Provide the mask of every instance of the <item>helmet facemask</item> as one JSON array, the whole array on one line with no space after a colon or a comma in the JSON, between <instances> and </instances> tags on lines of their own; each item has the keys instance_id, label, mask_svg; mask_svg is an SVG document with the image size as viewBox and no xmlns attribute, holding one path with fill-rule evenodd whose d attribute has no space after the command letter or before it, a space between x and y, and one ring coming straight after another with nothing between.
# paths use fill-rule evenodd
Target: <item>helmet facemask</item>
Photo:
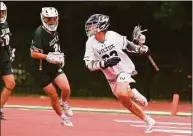
<instances>
[{"instance_id":1,"label":"helmet facemask","mask_svg":"<svg viewBox=\"0 0 193 136\"><path fill-rule=\"evenodd\" d=\"M49 7L45 7L47 8L42 8L42 11L40 15L41 16L41 20L43 24L43 25L47 30L51 31L55 31L57 30L59 17L58 16L58 12L55 8Z\"/></svg>"},{"instance_id":2,"label":"helmet facemask","mask_svg":"<svg viewBox=\"0 0 193 136\"><path fill-rule=\"evenodd\" d=\"M5 23L5 22L7 18L7 9L6 5L2 2L0 2L0 23Z\"/></svg>"}]
</instances>

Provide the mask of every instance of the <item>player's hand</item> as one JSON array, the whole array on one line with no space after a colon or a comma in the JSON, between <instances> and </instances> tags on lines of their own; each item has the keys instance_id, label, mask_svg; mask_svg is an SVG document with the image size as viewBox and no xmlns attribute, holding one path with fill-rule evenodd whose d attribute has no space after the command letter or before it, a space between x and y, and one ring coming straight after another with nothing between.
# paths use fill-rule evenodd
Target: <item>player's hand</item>
<instances>
[{"instance_id":1,"label":"player's hand","mask_svg":"<svg viewBox=\"0 0 193 136\"><path fill-rule=\"evenodd\" d=\"M118 64L121 60L119 57L113 57L106 60L102 61L101 61L100 65L102 69L106 69L106 68L114 66Z\"/></svg>"},{"instance_id":2,"label":"player's hand","mask_svg":"<svg viewBox=\"0 0 193 136\"><path fill-rule=\"evenodd\" d=\"M56 64L62 64L64 60L64 54L63 53L55 52L49 52L46 58L46 59L49 63Z\"/></svg>"},{"instance_id":3,"label":"player's hand","mask_svg":"<svg viewBox=\"0 0 193 136\"><path fill-rule=\"evenodd\" d=\"M149 50L148 46L144 45L142 45L139 49L139 53L142 54L146 54Z\"/></svg>"},{"instance_id":4,"label":"player's hand","mask_svg":"<svg viewBox=\"0 0 193 136\"><path fill-rule=\"evenodd\" d=\"M63 59L61 64L59 64L60 68L63 68L65 65L65 56L64 54L64 59Z\"/></svg>"}]
</instances>

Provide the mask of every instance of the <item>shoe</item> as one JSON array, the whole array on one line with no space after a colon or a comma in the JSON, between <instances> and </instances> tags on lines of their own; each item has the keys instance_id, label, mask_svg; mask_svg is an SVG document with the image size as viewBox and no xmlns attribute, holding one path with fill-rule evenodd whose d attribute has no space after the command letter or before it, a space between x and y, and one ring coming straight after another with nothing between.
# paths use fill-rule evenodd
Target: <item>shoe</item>
<instances>
[{"instance_id":1,"label":"shoe","mask_svg":"<svg viewBox=\"0 0 193 136\"><path fill-rule=\"evenodd\" d=\"M67 116L72 117L73 115L73 113L70 107L67 102L65 102L59 101L60 104L62 108Z\"/></svg>"},{"instance_id":2,"label":"shoe","mask_svg":"<svg viewBox=\"0 0 193 136\"><path fill-rule=\"evenodd\" d=\"M61 125L69 126L71 126L69 127L74 126L68 117L66 117L62 119Z\"/></svg>"},{"instance_id":3,"label":"shoe","mask_svg":"<svg viewBox=\"0 0 193 136\"><path fill-rule=\"evenodd\" d=\"M0 120L6 120L3 114L5 113L1 112L0 113Z\"/></svg>"},{"instance_id":4,"label":"shoe","mask_svg":"<svg viewBox=\"0 0 193 136\"><path fill-rule=\"evenodd\" d=\"M156 124L156 121L152 118L148 116L146 120L146 128L145 133L152 133L153 132L153 128Z\"/></svg>"},{"instance_id":5,"label":"shoe","mask_svg":"<svg viewBox=\"0 0 193 136\"><path fill-rule=\"evenodd\" d=\"M148 104L148 102L146 98L140 93L138 92L140 91L136 91L138 90L134 88L133 90L132 88L132 90L134 94L134 98L132 98L133 100L139 102L142 106L146 107Z\"/></svg>"}]
</instances>

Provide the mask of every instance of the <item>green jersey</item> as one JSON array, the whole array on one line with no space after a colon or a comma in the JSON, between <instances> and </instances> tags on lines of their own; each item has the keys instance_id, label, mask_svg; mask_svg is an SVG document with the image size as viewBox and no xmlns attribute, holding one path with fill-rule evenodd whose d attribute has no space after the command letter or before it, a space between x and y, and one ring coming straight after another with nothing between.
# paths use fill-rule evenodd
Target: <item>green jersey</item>
<instances>
[{"instance_id":1,"label":"green jersey","mask_svg":"<svg viewBox=\"0 0 193 136\"><path fill-rule=\"evenodd\" d=\"M39 52L44 54L48 54L50 52L61 52L60 50L60 46L58 32L56 31L52 33L48 33L43 27L44 26L39 26L34 33L32 41L30 50L33 51ZM42 70L51 71L57 71L59 69L59 65L53 64L50 63L45 60L43 60L33 59L33 66L38 70L41 64L42 66Z\"/></svg>"},{"instance_id":2,"label":"green jersey","mask_svg":"<svg viewBox=\"0 0 193 136\"><path fill-rule=\"evenodd\" d=\"M11 53L10 55L11 50L10 45L10 39L11 33L9 27L8 22L4 22L6 23L0 23L0 62L3 62L10 61L10 57Z\"/></svg>"}]
</instances>

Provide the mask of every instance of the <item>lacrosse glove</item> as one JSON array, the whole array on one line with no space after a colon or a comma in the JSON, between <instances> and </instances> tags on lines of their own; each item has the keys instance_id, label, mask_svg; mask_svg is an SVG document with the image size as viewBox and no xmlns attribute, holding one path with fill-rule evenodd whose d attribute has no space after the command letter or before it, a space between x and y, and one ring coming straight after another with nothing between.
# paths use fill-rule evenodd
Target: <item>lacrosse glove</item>
<instances>
[{"instance_id":1,"label":"lacrosse glove","mask_svg":"<svg viewBox=\"0 0 193 136\"><path fill-rule=\"evenodd\" d=\"M107 59L100 62L100 67L103 69L105 69L109 67L112 67L118 64L121 60L119 57L113 57L108 59Z\"/></svg>"}]
</instances>

